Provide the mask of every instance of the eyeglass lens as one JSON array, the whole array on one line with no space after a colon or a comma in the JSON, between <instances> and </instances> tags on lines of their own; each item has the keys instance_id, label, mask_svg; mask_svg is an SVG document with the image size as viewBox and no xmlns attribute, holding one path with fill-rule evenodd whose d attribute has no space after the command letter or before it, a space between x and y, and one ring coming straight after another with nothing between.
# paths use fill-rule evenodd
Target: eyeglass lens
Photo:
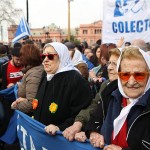
<instances>
[{"instance_id":1,"label":"eyeglass lens","mask_svg":"<svg viewBox=\"0 0 150 150\"><path fill-rule=\"evenodd\" d=\"M140 81L144 80L147 74L147 72L143 72L129 73L121 73L120 71L119 76L121 80L128 81L132 74L133 76L135 79L135 80Z\"/></svg>"}]
</instances>

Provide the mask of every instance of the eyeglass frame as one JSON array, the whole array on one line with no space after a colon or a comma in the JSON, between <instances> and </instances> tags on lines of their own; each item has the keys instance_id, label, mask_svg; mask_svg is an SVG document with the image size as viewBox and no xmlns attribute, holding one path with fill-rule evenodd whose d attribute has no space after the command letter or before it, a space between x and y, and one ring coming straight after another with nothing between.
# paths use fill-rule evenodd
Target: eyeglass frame
<instances>
[{"instance_id":1,"label":"eyeglass frame","mask_svg":"<svg viewBox=\"0 0 150 150\"><path fill-rule=\"evenodd\" d=\"M136 72L132 73L128 72L118 72L118 75L120 79L124 81L128 81L132 75L136 81L141 81L145 80L147 74L148 76L150 74L147 70L147 72ZM121 73L128 74L128 79L125 79L121 78L120 74L121 76ZM143 78L141 79L137 79L136 74L144 74Z\"/></svg>"},{"instance_id":2,"label":"eyeglass frame","mask_svg":"<svg viewBox=\"0 0 150 150\"><path fill-rule=\"evenodd\" d=\"M43 61L46 57L50 60L54 60L54 56L57 55L55 56L59 55L57 53L51 54L53 53L49 54L42 54L40 55L42 60ZM52 58L49 57L52 56ZM43 57L44 55L44 59Z\"/></svg>"}]
</instances>

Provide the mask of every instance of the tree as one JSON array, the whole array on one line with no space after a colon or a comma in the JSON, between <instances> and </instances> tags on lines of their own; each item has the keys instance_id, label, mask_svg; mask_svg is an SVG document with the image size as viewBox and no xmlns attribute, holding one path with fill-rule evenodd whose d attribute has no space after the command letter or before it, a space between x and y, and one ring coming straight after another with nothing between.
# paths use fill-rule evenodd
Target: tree
<instances>
[{"instance_id":1,"label":"tree","mask_svg":"<svg viewBox=\"0 0 150 150\"><path fill-rule=\"evenodd\" d=\"M15 9L14 6L14 0L0 0L1 1L0 4L0 24L4 21L5 21L9 24L15 24L16 22L16 18L19 18L20 14L20 13L23 11L19 9Z\"/></svg>"},{"instance_id":2,"label":"tree","mask_svg":"<svg viewBox=\"0 0 150 150\"><path fill-rule=\"evenodd\" d=\"M71 35L70 40L72 43L76 44L80 44L81 43L77 38L76 40L75 36Z\"/></svg>"}]
</instances>

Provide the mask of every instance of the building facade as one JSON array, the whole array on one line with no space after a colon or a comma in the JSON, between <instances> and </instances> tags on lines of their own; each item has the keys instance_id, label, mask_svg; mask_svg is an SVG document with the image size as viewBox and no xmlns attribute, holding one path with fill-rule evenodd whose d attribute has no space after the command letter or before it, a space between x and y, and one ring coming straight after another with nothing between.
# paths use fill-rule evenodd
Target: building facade
<instances>
[{"instance_id":1,"label":"building facade","mask_svg":"<svg viewBox=\"0 0 150 150\"><path fill-rule=\"evenodd\" d=\"M95 43L100 39L101 39L102 23L102 21L100 20L90 24L82 24L77 28L71 30L71 35L75 37L74 38L80 41L81 42L85 41L89 44L87 45L91 45ZM44 42L47 39L52 39L52 41L56 41L61 42L64 40L66 40L68 36L67 33L67 29L62 29L59 27L57 27L53 22L51 25L41 28L37 28L31 29L32 36L30 36L30 40L31 39L35 41L40 41ZM8 29L8 41L11 42L15 35L15 33L17 29L17 25L11 25Z\"/></svg>"},{"instance_id":2,"label":"building facade","mask_svg":"<svg viewBox=\"0 0 150 150\"><path fill-rule=\"evenodd\" d=\"M79 28L79 32L77 36L77 39L81 41L81 42L85 41L89 44L87 45L91 45L95 43L100 39L102 38L102 21L100 20L95 22L94 22L90 24L81 24Z\"/></svg>"}]
</instances>

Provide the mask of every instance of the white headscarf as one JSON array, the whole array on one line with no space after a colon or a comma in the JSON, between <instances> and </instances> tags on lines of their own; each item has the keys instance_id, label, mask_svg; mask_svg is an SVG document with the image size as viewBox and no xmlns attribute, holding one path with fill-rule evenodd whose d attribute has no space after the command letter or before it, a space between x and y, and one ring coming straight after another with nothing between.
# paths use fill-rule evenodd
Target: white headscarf
<instances>
[{"instance_id":1,"label":"white headscarf","mask_svg":"<svg viewBox=\"0 0 150 150\"><path fill-rule=\"evenodd\" d=\"M59 67L55 74L47 74L47 80L50 81L54 75L58 73L72 70L76 70L71 60L70 55L68 49L64 44L57 42L51 42L53 43L49 43L45 45L44 49L49 46L52 46L56 51L57 52L59 57L60 63Z\"/></svg>"},{"instance_id":2,"label":"white headscarf","mask_svg":"<svg viewBox=\"0 0 150 150\"><path fill-rule=\"evenodd\" d=\"M139 50L146 62L149 69L150 71L150 59L148 54L139 48ZM120 93L126 98L130 98L124 93L121 83L120 79L118 76L118 86ZM143 95L144 95L146 91L150 88L150 78L149 78L145 89ZM120 63L122 55L122 51L121 54L118 60L117 65L117 72L119 69ZM141 94L140 98L142 96Z\"/></svg>"},{"instance_id":3,"label":"white headscarf","mask_svg":"<svg viewBox=\"0 0 150 150\"><path fill-rule=\"evenodd\" d=\"M119 132L123 125L127 117L129 112L130 112L130 110L138 101L141 96L145 94L145 93L150 87L150 78L149 78L145 88L144 93L135 99L132 99L125 94L122 87L121 82L119 76L118 79L118 86L120 93L124 96L122 97L129 98L130 102L130 104L125 107L121 110L120 114L114 121L114 132L113 139L115 139L115 138ZM149 69L150 71L150 62L149 55L145 52L139 48L139 50L146 62ZM118 60L117 66L117 70L119 70L119 67L121 62L122 52Z\"/></svg>"},{"instance_id":4,"label":"white headscarf","mask_svg":"<svg viewBox=\"0 0 150 150\"><path fill-rule=\"evenodd\" d=\"M73 56L72 61L74 65L75 66L81 63L85 63L86 65L86 63L83 59L81 52L79 50L75 50L75 52Z\"/></svg>"}]
</instances>

